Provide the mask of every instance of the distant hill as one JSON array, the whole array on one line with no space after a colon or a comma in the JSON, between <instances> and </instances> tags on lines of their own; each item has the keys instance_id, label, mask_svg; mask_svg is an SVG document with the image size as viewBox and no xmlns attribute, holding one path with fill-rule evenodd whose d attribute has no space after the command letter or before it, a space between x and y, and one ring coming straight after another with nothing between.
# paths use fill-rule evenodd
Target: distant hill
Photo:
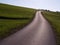
<instances>
[{"instance_id":1,"label":"distant hill","mask_svg":"<svg viewBox=\"0 0 60 45\"><path fill-rule=\"evenodd\" d=\"M2 4L2 3L0 3L0 16L6 16L6 17L23 17L24 16L24 17L27 16L30 17L31 14L33 14L33 12L32 11L34 11L34 9L31 9L31 8L26 8L26 7L13 6L14 5ZM21 16L20 16L21 15ZM29 16L28 15L29 15Z\"/></svg>"}]
</instances>

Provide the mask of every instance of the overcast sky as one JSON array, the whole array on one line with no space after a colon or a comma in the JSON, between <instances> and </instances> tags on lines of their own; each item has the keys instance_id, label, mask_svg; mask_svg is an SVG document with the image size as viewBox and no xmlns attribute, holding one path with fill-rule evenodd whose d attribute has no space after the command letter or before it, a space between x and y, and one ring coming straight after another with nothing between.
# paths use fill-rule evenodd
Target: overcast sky
<instances>
[{"instance_id":1,"label":"overcast sky","mask_svg":"<svg viewBox=\"0 0 60 45\"><path fill-rule=\"evenodd\" d=\"M40 9L45 9L57 11L60 11L60 0L0 0L0 3L4 3L9 4L20 6L28 7Z\"/></svg>"}]
</instances>

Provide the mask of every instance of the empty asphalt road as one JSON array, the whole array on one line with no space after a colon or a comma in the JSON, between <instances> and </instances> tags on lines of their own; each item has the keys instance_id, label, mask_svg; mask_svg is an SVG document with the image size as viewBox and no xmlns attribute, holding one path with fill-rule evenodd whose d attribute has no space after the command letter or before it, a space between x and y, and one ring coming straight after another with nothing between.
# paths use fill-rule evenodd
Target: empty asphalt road
<instances>
[{"instance_id":1,"label":"empty asphalt road","mask_svg":"<svg viewBox=\"0 0 60 45\"><path fill-rule=\"evenodd\" d=\"M50 25L47 20L43 17L40 11L38 11L37 10L36 15L33 21L28 25L21 30L10 36L4 39L0 42L0 45L56 45L54 34Z\"/></svg>"}]
</instances>

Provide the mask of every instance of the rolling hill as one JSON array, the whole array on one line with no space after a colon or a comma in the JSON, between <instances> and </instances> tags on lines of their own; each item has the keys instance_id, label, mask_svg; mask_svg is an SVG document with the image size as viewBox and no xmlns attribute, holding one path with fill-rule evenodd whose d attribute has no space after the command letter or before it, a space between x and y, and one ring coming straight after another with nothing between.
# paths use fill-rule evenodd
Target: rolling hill
<instances>
[{"instance_id":1,"label":"rolling hill","mask_svg":"<svg viewBox=\"0 0 60 45\"><path fill-rule=\"evenodd\" d=\"M33 18L35 13L35 9L28 8L19 6L15 6L7 4L0 3L0 39L2 39L8 36L22 28L28 24Z\"/></svg>"}]
</instances>

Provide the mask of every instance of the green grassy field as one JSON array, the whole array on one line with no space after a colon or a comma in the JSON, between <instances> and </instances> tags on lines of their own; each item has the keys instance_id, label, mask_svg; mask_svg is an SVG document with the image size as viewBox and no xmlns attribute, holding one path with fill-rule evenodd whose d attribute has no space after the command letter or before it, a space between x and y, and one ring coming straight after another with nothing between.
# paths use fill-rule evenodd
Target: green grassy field
<instances>
[{"instance_id":1,"label":"green grassy field","mask_svg":"<svg viewBox=\"0 0 60 45\"><path fill-rule=\"evenodd\" d=\"M32 19L34 17L35 9L31 9L32 8L18 7L18 6L12 6L12 5L8 5L8 4L2 4L2 3L0 3L0 17L8 17L8 18L22 18L22 20L20 19L19 20L17 19L17 20L13 20L13 19L10 20L10 19L3 19L3 18L2 19L0 18L0 39L7 37L9 35L19 30L18 29L20 29L25 26L26 24L29 23ZM27 18L26 20L25 18ZM17 30L16 30L17 29Z\"/></svg>"},{"instance_id":2,"label":"green grassy field","mask_svg":"<svg viewBox=\"0 0 60 45\"><path fill-rule=\"evenodd\" d=\"M56 35L57 45L60 45L60 12L55 12L47 11L43 11L43 13L44 17L48 19L48 20L51 24L54 29L54 31Z\"/></svg>"}]
</instances>

